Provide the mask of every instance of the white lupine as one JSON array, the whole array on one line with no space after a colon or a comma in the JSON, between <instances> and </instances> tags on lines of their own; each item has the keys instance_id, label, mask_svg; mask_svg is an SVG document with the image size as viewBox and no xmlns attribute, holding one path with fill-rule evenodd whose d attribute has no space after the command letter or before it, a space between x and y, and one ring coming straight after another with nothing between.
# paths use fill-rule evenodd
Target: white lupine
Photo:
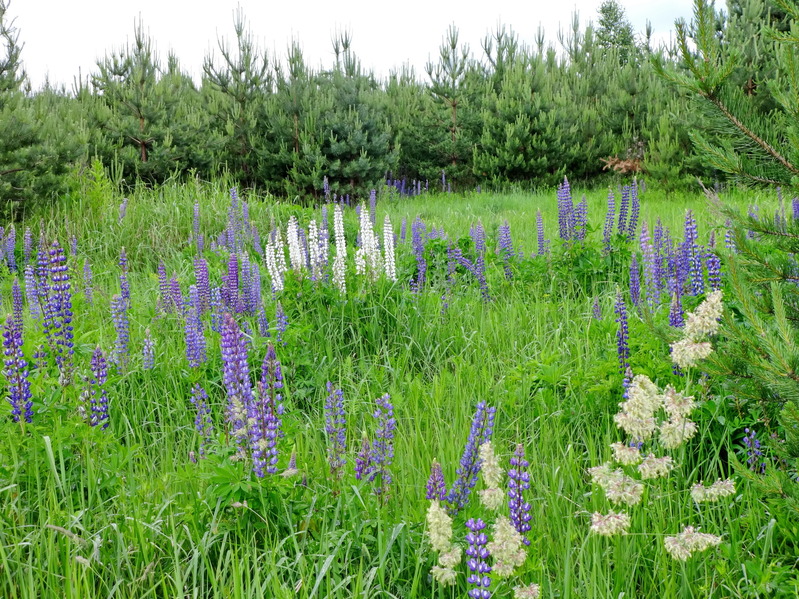
<instances>
[{"instance_id":1,"label":"white lupine","mask_svg":"<svg viewBox=\"0 0 799 599\"><path fill-rule=\"evenodd\" d=\"M287 227L286 236L289 252L289 258L292 269L298 272L301 271L304 265L303 253L300 242L298 231L298 223L296 217L292 215L289 220Z\"/></svg>"},{"instance_id":2,"label":"white lupine","mask_svg":"<svg viewBox=\"0 0 799 599\"><path fill-rule=\"evenodd\" d=\"M274 247L270 239L265 248L265 260L267 271L272 282L272 289L274 293L278 293L284 289L282 275L278 267Z\"/></svg>"},{"instance_id":3,"label":"white lupine","mask_svg":"<svg viewBox=\"0 0 799 599\"><path fill-rule=\"evenodd\" d=\"M309 261L313 280L318 280L321 275L321 265L318 228L315 220L311 220L308 227L308 245Z\"/></svg>"},{"instance_id":4,"label":"white lupine","mask_svg":"<svg viewBox=\"0 0 799 599\"><path fill-rule=\"evenodd\" d=\"M275 228L274 237L272 241L277 267L282 277L288 270L288 269L285 257L285 247L280 230L279 228Z\"/></svg>"},{"instance_id":5,"label":"white lupine","mask_svg":"<svg viewBox=\"0 0 799 599\"><path fill-rule=\"evenodd\" d=\"M384 264L386 277L393 282L397 281L395 258L394 238L393 229L388 215L386 215L384 221L383 234Z\"/></svg>"},{"instance_id":6,"label":"white lupine","mask_svg":"<svg viewBox=\"0 0 799 599\"><path fill-rule=\"evenodd\" d=\"M346 294L346 259L347 255L346 240L344 235L343 212L340 204L337 204L334 209L334 229L336 252L332 267L333 273L332 279L334 284L342 294Z\"/></svg>"},{"instance_id":7,"label":"white lupine","mask_svg":"<svg viewBox=\"0 0 799 599\"><path fill-rule=\"evenodd\" d=\"M382 269L382 260L378 246L378 241L373 229L369 213L362 204L359 217L360 241L360 247L357 249L355 259L357 273L361 275L367 275L373 281L377 279Z\"/></svg>"}]
</instances>

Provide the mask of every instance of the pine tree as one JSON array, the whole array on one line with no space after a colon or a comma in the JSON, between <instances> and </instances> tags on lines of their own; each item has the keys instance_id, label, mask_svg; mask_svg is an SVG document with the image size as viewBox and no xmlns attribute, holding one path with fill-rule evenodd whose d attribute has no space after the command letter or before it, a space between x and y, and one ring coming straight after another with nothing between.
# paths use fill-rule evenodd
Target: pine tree
<instances>
[{"instance_id":1,"label":"pine tree","mask_svg":"<svg viewBox=\"0 0 799 599\"><path fill-rule=\"evenodd\" d=\"M606 51L615 51L620 65L624 65L633 60L637 51L634 32L632 25L627 18L624 8L615 0L604 0L598 10L599 18L596 30L597 45Z\"/></svg>"}]
</instances>

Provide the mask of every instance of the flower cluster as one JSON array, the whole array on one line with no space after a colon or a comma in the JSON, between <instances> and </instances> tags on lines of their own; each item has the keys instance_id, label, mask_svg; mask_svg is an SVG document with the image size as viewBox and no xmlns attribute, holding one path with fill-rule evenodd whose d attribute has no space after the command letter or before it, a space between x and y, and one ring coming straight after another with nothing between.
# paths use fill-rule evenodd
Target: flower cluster
<instances>
[{"instance_id":1,"label":"flower cluster","mask_svg":"<svg viewBox=\"0 0 799 599\"><path fill-rule=\"evenodd\" d=\"M504 499L504 493L500 486L503 473L490 440L480 445L478 452L479 458L482 464L481 471L486 488L479 491L479 496L482 504L488 509L492 511L497 511L502 504Z\"/></svg>"},{"instance_id":2,"label":"flower cluster","mask_svg":"<svg viewBox=\"0 0 799 599\"><path fill-rule=\"evenodd\" d=\"M426 517L427 523L427 534L433 550L439 554L437 565L432 568L431 572L434 578L442 585L450 585L454 584L457 574L454 568L461 562L461 549L459 545L453 544L452 540L453 534L452 519L441 506L439 500L434 499L429 506Z\"/></svg>"},{"instance_id":3,"label":"flower cluster","mask_svg":"<svg viewBox=\"0 0 799 599\"><path fill-rule=\"evenodd\" d=\"M694 312L687 315L683 338L671 345L673 363L681 368L694 367L699 360L707 358L712 352L712 347L710 343L701 339L714 335L718 330L719 322L722 312L722 290L717 290L710 293Z\"/></svg>"},{"instance_id":4,"label":"flower cluster","mask_svg":"<svg viewBox=\"0 0 799 599\"><path fill-rule=\"evenodd\" d=\"M531 544L526 534L531 528L530 522L531 518L530 512L531 504L525 500L524 492L530 489L529 461L525 459L524 446L519 442L510 461L511 467L508 471L508 502L511 521L516 529L522 536L524 545Z\"/></svg>"},{"instance_id":5,"label":"flower cluster","mask_svg":"<svg viewBox=\"0 0 799 599\"><path fill-rule=\"evenodd\" d=\"M377 407L373 413L373 417L377 422L377 429L373 440L365 473L369 481L374 482L379 476L379 485L375 486L374 493L379 496L385 496L393 479L390 469L394 456L393 440L396 428L396 421L389 394L386 394L376 400Z\"/></svg>"},{"instance_id":6,"label":"flower cluster","mask_svg":"<svg viewBox=\"0 0 799 599\"><path fill-rule=\"evenodd\" d=\"M476 484L481 465L478 453L479 446L489 441L492 437L494 418L496 408L487 406L486 402L482 401L477 404L476 411L473 418L469 436L460 461L460 465L456 472L457 477L447 496L449 513L456 514L467 504L471 491Z\"/></svg>"},{"instance_id":7,"label":"flower cluster","mask_svg":"<svg viewBox=\"0 0 799 599\"><path fill-rule=\"evenodd\" d=\"M14 324L12 318L8 318L3 329L3 347L5 359L5 365L4 374L7 380L8 388L8 400L11 406L11 414L14 422L19 422L22 417L29 424L33 418L32 403L32 395L28 378L29 373L26 360L22 351L22 329Z\"/></svg>"},{"instance_id":8,"label":"flower cluster","mask_svg":"<svg viewBox=\"0 0 799 599\"><path fill-rule=\"evenodd\" d=\"M707 487L701 483L694 484L691 490L691 497L696 503L717 502L719 499L733 495L736 491L733 479L726 479L724 480L718 480Z\"/></svg>"},{"instance_id":9,"label":"flower cluster","mask_svg":"<svg viewBox=\"0 0 799 599\"><path fill-rule=\"evenodd\" d=\"M693 553L704 551L721 543L721 538L711 534L701 533L691 526L686 526L682 532L675 536L667 536L664 540L664 544L667 551L673 558L682 561L686 561Z\"/></svg>"},{"instance_id":10,"label":"flower cluster","mask_svg":"<svg viewBox=\"0 0 799 599\"><path fill-rule=\"evenodd\" d=\"M467 563L470 574L467 578L467 583L473 587L467 593L471 599L489 599L491 594L488 588L491 583L491 579L488 575L493 570L487 561L491 554L487 546L488 542L487 536L482 531L486 526L482 519L472 519L467 520L466 526L469 531L465 538L468 544L466 555L470 558Z\"/></svg>"},{"instance_id":11,"label":"flower cluster","mask_svg":"<svg viewBox=\"0 0 799 599\"><path fill-rule=\"evenodd\" d=\"M328 458L331 474L335 477L341 477L345 463L346 439L346 419L342 389L334 389L332 383L328 381L327 386L328 395L325 405L326 432L328 441Z\"/></svg>"}]
</instances>

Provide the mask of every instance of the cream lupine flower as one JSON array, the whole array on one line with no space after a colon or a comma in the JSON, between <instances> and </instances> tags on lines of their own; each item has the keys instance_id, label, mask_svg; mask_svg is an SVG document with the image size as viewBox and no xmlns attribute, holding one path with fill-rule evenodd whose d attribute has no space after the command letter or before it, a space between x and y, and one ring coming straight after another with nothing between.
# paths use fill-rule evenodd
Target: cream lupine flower
<instances>
[{"instance_id":1,"label":"cream lupine flower","mask_svg":"<svg viewBox=\"0 0 799 599\"><path fill-rule=\"evenodd\" d=\"M281 275L284 275L288 270L285 257L285 248L281 233L280 228L275 228L273 244L275 255L277 268Z\"/></svg>"},{"instance_id":2,"label":"cream lupine flower","mask_svg":"<svg viewBox=\"0 0 799 599\"><path fill-rule=\"evenodd\" d=\"M626 513L617 513L611 510L607 515L596 512L592 514L592 523L590 529L591 532L604 536L612 536L618 534L627 534L631 524L630 516Z\"/></svg>"},{"instance_id":3,"label":"cream lupine flower","mask_svg":"<svg viewBox=\"0 0 799 599\"><path fill-rule=\"evenodd\" d=\"M538 599L540 596L540 585L533 583L529 585L525 586L518 586L514 587L514 599Z\"/></svg>"},{"instance_id":4,"label":"cream lupine flower","mask_svg":"<svg viewBox=\"0 0 799 599\"><path fill-rule=\"evenodd\" d=\"M298 272L301 271L304 265L303 254L299 238L299 228L296 216L292 215L289 219L287 227L286 235L289 252L289 258L292 269Z\"/></svg>"},{"instance_id":5,"label":"cream lupine flower","mask_svg":"<svg viewBox=\"0 0 799 599\"><path fill-rule=\"evenodd\" d=\"M642 480L651 479L666 476L675 466L672 458L668 456L658 457L651 453L645 457L643 461L638 467Z\"/></svg>"},{"instance_id":6,"label":"cream lupine flower","mask_svg":"<svg viewBox=\"0 0 799 599\"><path fill-rule=\"evenodd\" d=\"M395 261L394 234L389 216L387 214L384 219L383 234L384 264L386 277L392 282L396 282L397 280Z\"/></svg>"},{"instance_id":7,"label":"cream lupine flower","mask_svg":"<svg viewBox=\"0 0 799 599\"><path fill-rule=\"evenodd\" d=\"M699 305L695 311L687 315L684 329L684 333L687 338L698 339L716 334L718 330L723 309L721 289L709 294L705 300Z\"/></svg>"},{"instance_id":8,"label":"cream lupine flower","mask_svg":"<svg viewBox=\"0 0 799 599\"><path fill-rule=\"evenodd\" d=\"M699 342L689 338L686 338L671 344L672 356L672 361L681 368L686 368L695 366L698 361L707 358L713 351L712 345L708 342Z\"/></svg>"},{"instance_id":9,"label":"cream lupine flower","mask_svg":"<svg viewBox=\"0 0 799 599\"><path fill-rule=\"evenodd\" d=\"M482 503L489 510L496 511L504 503L504 492L500 487L502 479L503 471L494 452L492 443L489 441L480 446L478 453L481 463L481 472L486 489L478 491Z\"/></svg>"},{"instance_id":10,"label":"cream lupine flower","mask_svg":"<svg viewBox=\"0 0 799 599\"><path fill-rule=\"evenodd\" d=\"M660 424L660 433L659 440L661 445L667 449L674 449L680 446L686 441L692 438L697 432L697 425L692 421L679 417L675 417Z\"/></svg>"},{"instance_id":11,"label":"cream lupine flower","mask_svg":"<svg viewBox=\"0 0 799 599\"><path fill-rule=\"evenodd\" d=\"M332 279L334 284L339 290L341 294L346 294L346 261L347 253L346 240L344 235L343 216L343 212L340 204L336 204L334 211L334 231L336 250L336 255L333 261L332 269L333 273Z\"/></svg>"},{"instance_id":12,"label":"cream lupine flower","mask_svg":"<svg viewBox=\"0 0 799 599\"><path fill-rule=\"evenodd\" d=\"M675 536L669 536L664 539L664 544L667 551L673 558L681 561L685 561L695 552L703 551L714 546L718 546L721 542L721 538L711 534L697 532L692 526L686 526L682 532Z\"/></svg>"},{"instance_id":13,"label":"cream lupine flower","mask_svg":"<svg viewBox=\"0 0 799 599\"><path fill-rule=\"evenodd\" d=\"M275 249L271 241L269 241L266 246L265 251L265 262L272 284L272 292L277 293L284 289L283 277L277 265Z\"/></svg>"},{"instance_id":14,"label":"cream lupine flower","mask_svg":"<svg viewBox=\"0 0 799 599\"><path fill-rule=\"evenodd\" d=\"M612 448L614 456L614 460L621 465L629 466L638 464L642 460L640 452L637 446L631 446L617 441L609 446Z\"/></svg>"},{"instance_id":15,"label":"cream lupine flower","mask_svg":"<svg viewBox=\"0 0 799 599\"><path fill-rule=\"evenodd\" d=\"M308 230L308 249L310 266L313 278L318 279L321 275L320 265L321 266L319 242L319 233L316 221L312 219L309 223Z\"/></svg>"},{"instance_id":16,"label":"cream lupine flower","mask_svg":"<svg viewBox=\"0 0 799 599\"><path fill-rule=\"evenodd\" d=\"M506 578L512 576L516 569L522 565L527 557L523 542L523 538L506 516L502 515L498 517L494 527L493 540L487 544L487 548L494 560L492 568L492 572L499 578Z\"/></svg>"},{"instance_id":17,"label":"cream lupine flower","mask_svg":"<svg viewBox=\"0 0 799 599\"><path fill-rule=\"evenodd\" d=\"M735 492L735 485L732 479L718 480L709 486L705 486L700 483L693 485L691 491L691 497L696 503L715 502L724 497L732 496Z\"/></svg>"}]
</instances>

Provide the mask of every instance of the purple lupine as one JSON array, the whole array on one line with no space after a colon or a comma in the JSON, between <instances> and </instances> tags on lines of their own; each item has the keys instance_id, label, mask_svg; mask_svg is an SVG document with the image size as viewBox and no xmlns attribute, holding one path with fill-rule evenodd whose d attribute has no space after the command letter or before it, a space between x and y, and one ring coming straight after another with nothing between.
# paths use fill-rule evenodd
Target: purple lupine
<instances>
[{"instance_id":1,"label":"purple lupine","mask_svg":"<svg viewBox=\"0 0 799 599\"><path fill-rule=\"evenodd\" d=\"M248 312L254 315L258 314L263 305L262 296L262 292L260 271L257 263L252 263L251 267L250 290L248 295L250 304L248 307Z\"/></svg>"},{"instance_id":2,"label":"purple lupine","mask_svg":"<svg viewBox=\"0 0 799 599\"><path fill-rule=\"evenodd\" d=\"M200 315L200 300L198 291L196 285L191 285L189 289L189 302L186 310L185 325L186 356L190 367L196 368L206 361L206 342L203 330L203 324Z\"/></svg>"},{"instance_id":3,"label":"purple lupine","mask_svg":"<svg viewBox=\"0 0 799 599\"><path fill-rule=\"evenodd\" d=\"M603 231L603 238L604 250L606 254L610 253L612 248L611 243L615 221L615 196L613 190L609 188L607 200L607 209L605 223Z\"/></svg>"},{"instance_id":4,"label":"purple lupine","mask_svg":"<svg viewBox=\"0 0 799 599\"><path fill-rule=\"evenodd\" d=\"M640 270L637 258L635 254L632 257L630 268L629 285L630 298L632 305L637 307L640 302Z\"/></svg>"},{"instance_id":5,"label":"purple lupine","mask_svg":"<svg viewBox=\"0 0 799 599\"><path fill-rule=\"evenodd\" d=\"M547 242L545 238L544 231L544 225L542 213L539 208L536 215L537 237L537 255L541 256L547 253Z\"/></svg>"},{"instance_id":6,"label":"purple lupine","mask_svg":"<svg viewBox=\"0 0 799 599\"><path fill-rule=\"evenodd\" d=\"M621 292L619 289L617 296L614 310L617 316L616 321L619 325L617 332L617 351L619 363L619 372L624 374L629 367L629 359L630 358L628 320L626 306Z\"/></svg>"},{"instance_id":7,"label":"purple lupine","mask_svg":"<svg viewBox=\"0 0 799 599\"><path fill-rule=\"evenodd\" d=\"M524 446L519 442L510 461L511 467L508 471L508 502L510 513L510 519L515 528L522 536L524 545L530 545L530 541L525 534L531 530L530 521L532 517L530 513L531 507L530 503L525 499L524 492L530 489L529 461L525 457Z\"/></svg>"},{"instance_id":8,"label":"purple lupine","mask_svg":"<svg viewBox=\"0 0 799 599\"><path fill-rule=\"evenodd\" d=\"M248 356L248 347L243 334L231 313L226 313L222 324L221 339L221 352L223 367L223 381L226 389L228 401L227 418L231 434L240 448L244 448L248 435L247 426L248 412L253 403L253 393L249 375Z\"/></svg>"},{"instance_id":9,"label":"purple lupine","mask_svg":"<svg viewBox=\"0 0 799 599\"><path fill-rule=\"evenodd\" d=\"M227 247L230 253L234 253L238 250L239 236L239 200L236 188L235 187L230 189L231 204L228 213Z\"/></svg>"},{"instance_id":10,"label":"purple lupine","mask_svg":"<svg viewBox=\"0 0 799 599\"><path fill-rule=\"evenodd\" d=\"M198 308L201 315L210 309L210 286L207 261L201 257L194 258L194 271L197 290L199 298L199 303Z\"/></svg>"},{"instance_id":11,"label":"purple lupine","mask_svg":"<svg viewBox=\"0 0 799 599\"><path fill-rule=\"evenodd\" d=\"M277 342L286 345L284 338L289 323L288 318L280 302L278 300L276 307L276 328L277 332L276 336Z\"/></svg>"},{"instance_id":12,"label":"purple lupine","mask_svg":"<svg viewBox=\"0 0 799 599\"><path fill-rule=\"evenodd\" d=\"M793 219L795 220L799 220L799 197L795 197L793 198L792 199L792 211Z\"/></svg>"},{"instance_id":13,"label":"purple lupine","mask_svg":"<svg viewBox=\"0 0 799 599\"><path fill-rule=\"evenodd\" d=\"M208 395L204 388L197 382L192 388L192 392L190 400L195 408L195 417L194 421L195 429L201 438L199 449L199 454L200 458L206 458L206 448L210 443L213 430L213 426L210 408L208 404Z\"/></svg>"},{"instance_id":14,"label":"purple lupine","mask_svg":"<svg viewBox=\"0 0 799 599\"><path fill-rule=\"evenodd\" d=\"M119 294L113 296L111 303L111 309L114 326L117 335L116 337L114 349L111 354L109 361L116 366L118 371L122 372L126 369L129 359L129 343L130 337L129 333L128 304Z\"/></svg>"},{"instance_id":15,"label":"purple lupine","mask_svg":"<svg viewBox=\"0 0 799 599\"><path fill-rule=\"evenodd\" d=\"M61 373L62 384L68 384L71 374L74 346L73 339L71 291L68 268L65 254L58 242L54 241L49 252L50 258L49 265L50 283L48 287L49 294L45 308L45 321L46 335L55 345L54 349L56 363Z\"/></svg>"},{"instance_id":16,"label":"purple lupine","mask_svg":"<svg viewBox=\"0 0 799 599\"><path fill-rule=\"evenodd\" d=\"M366 472L370 465L371 447L370 443L365 431L362 434L361 445L355 459L355 476L357 480L361 480L365 476Z\"/></svg>"},{"instance_id":17,"label":"purple lupine","mask_svg":"<svg viewBox=\"0 0 799 599\"><path fill-rule=\"evenodd\" d=\"M23 249L24 265L29 265L31 260L32 254L33 245L32 232L30 227L26 227L23 238ZM71 239L75 239L74 235Z\"/></svg>"},{"instance_id":18,"label":"purple lupine","mask_svg":"<svg viewBox=\"0 0 799 599\"><path fill-rule=\"evenodd\" d=\"M255 313L251 298L252 286L251 288L252 278L252 270L250 261L247 254L243 254L240 263L240 275L238 283L240 288L239 291L239 304L240 312L246 314L254 315Z\"/></svg>"},{"instance_id":19,"label":"purple lupine","mask_svg":"<svg viewBox=\"0 0 799 599\"><path fill-rule=\"evenodd\" d=\"M75 258L78 254L78 242L77 238L74 234L70 240L70 245L71 255Z\"/></svg>"},{"instance_id":20,"label":"purple lupine","mask_svg":"<svg viewBox=\"0 0 799 599\"><path fill-rule=\"evenodd\" d=\"M407 229L407 218L403 218L401 223L400 236L400 241L401 243L405 243L406 239Z\"/></svg>"},{"instance_id":21,"label":"purple lupine","mask_svg":"<svg viewBox=\"0 0 799 599\"><path fill-rule=\"evenodd\" d=\"M677 328L682 328L684 325L684 313L682 303L682 298L681 293L677 292L672 295L672 301L670 306L669 321L670 326Z\"/></svg>"},{"instance_id":22,"label":"purple lupine","mask_svg":"<svg viewBox=\"0 0 799 599\"><path fill-rule=\"evenodd\" d=\"M595 320L602 320L602 310L599 298L599 296L595 296L593 301L592 308L592 315Z\"/></svg>"},{"instance_id":23,"label":"purple lupine","mask_svg":"<svg viewBox=\"0 0 799 599\"><path fill-rule=\"evenodd\" d=\"M471 587L467 594L472 599L490 599L491 593L488 589L491 583L491 579L488 575L492 570L487 561L491 554L487 547L488 541L487 536L482 532L486 525L482 519L471 518L466 522L466 526L469 531L466 536L468 546L465 553L469 558L467 563L470 573L466 581Z\"/></svg>"},{"instance_id":24,"label":"purple lupine","mask_svg":"<svg viewBox=\"0 0 799 599\"><path fill-rule=\"evenodd\" d=\"M8 317L3 328L3 347L5 359L4 375L6 379L8 388L8 400L11 406L11 415L14 422L19 422L22 417L27 423L32 422L32 395L28 378L29 373L22 349L23 344L22 329L14 324L13 317Z\"/></svg>"},{"instance_id":25,"label":"purple lupine","mask_svg":"<svg viewBox=\"0 0 799 599\"><path fill-rule=\"evenodd\" d=\"M17 271L17 267L15 255L16 235L15 227L13 225L6 231L5 242L6 260L10 271L13 272Z\"/></svg>"},{"instance_id":26,"label":"purple lupine","mask_svg":"<svg viewBox=\"0 0 799 599\"><path fill-rule=\"evenodd\" d=\"M411 283L411 289L415 292L420 292L424 286L427 266L427 264L424 256L426 228L421 218L417 217L414 221L411 228L412 232L412 243L413 251L415 255L417 264L417 272L416 277Z\"/></svg>"},{"instance_id":27,"label":"purple lupine","mask_svg":"<svg viewBox=\"0 0 799 599\"><path fill-rule=\"evenodd\" d=\"M573 239L577 241L584 241L587 231L587 220L588 214L587 199L585 195L583 195L582 199L576 206L574 210L574 228L572 232Z\"/></svg>"},{"instance_id":28,"label":"purple lupine","mask_svg":"<svg viewBox=\"0 0 799 599\"><path fill-rule=\"evenodd\" d=\"M17 278L15 277L12 286L12 306L13 314L12 321L14 325L19 331L23 331L23 295Z\"/></svg>"},{"instance_id":29,"label":"purple lupine","mask_svg":"<svg viewBox=\"0 0 799 599\"><path fill-rule=\"evenodd\" d=\"M38 284L33 265L27 265L24 270L25 284L25 293L29 311L32 319L37 320L41 317L41 309L40 300L38 292Z\"/></svg>"},{"instance_id":30,"label":"purple lupine","mask_svg":"<svg viewBox=\"0 0 799 599\"><path fill-rule=\"evenodd\" d=\"M708 275L708 280L711 290L715 291L721 289L721 258L713 251L708 251L706 254L706 264Z\"/></svg>"},{"instance_id":31,"label":"purple lupine","mask_svg":"<svg viewBox=\"0 0 799 599\"><path fill-rule=\"evenodd\" d=\"M130 287L128 279L128 262L126 252L123 246L121 250L119 262L120 272L119 278L120 282L121 296L126 303L130 306L131 299L130 292Z\"/></svg>"},{"instance_id":32,"label":"purple lupine","mask_svg":"<svg viewBox=\"0 0 799 599\"><path fill-rule=\"evenodd\" d=\"M512 279L512 272L510 266L510 259L514 257L515 255L513 248L510 226L506 220L504 224L499 226L498 243L500 255L503 261L505 275L508 280Z\"/></svg>"},{"instance_id":33,"label":"purple lupine","mask_svg":"<svg viewBox=\"0 0 799 599\"><path fill-rule=\"evenodd\" d=\"M228 261L227 270L227 274L223 276L222 298L224 305L226 311L240 313L242 307L239 296L239 264L237 254L231 254Z\"/></svg>"},{"instance_id":34,"label":"purple lupine","mask_svg":"<svg viewBox=\"0 0 799 599\"><path fill-rule=\"evenodd\" d=\"M394 416L394 409L390 399L388 392L376 400L377 407L372 414L377 423L375 438L372 442L369 457L369 463L364 473L370 482L374 482L379 476L379 485L374 487L373 492L377 495L383 497L387 494L393 478L390 470L394 457L393 441L396 428L396 420Z\"/></svg>"},{"instance_id":35,"label":"purple lupine","mask_svg":"<svg viewBox=\"0 0 799 599\"><path fill-rule=\"evenodd\" d=\"M104 430L108 428L109 424L109 419L108 410L109 400L107 390L103 387L107 381L107 362L104 354L99 344L93 353L90 364L91 368L92 376L86 380L88 386L84 389L83 396L84 401L88 401L89 415L89 424L93 427L99 426Z\"/></svg>"},{"instance_id":36,"label":"purple lupine","mask_svg":"<svg viewBox=\"0 0 799 599\"><path fill-rule=\"evenodd\" d=\"M640 244L643 260L643 273L645 292L648 306L653 309L659 300L659 293L657 288L656 261L654 247L649 235L648 223L644 221L641 228Z\"/></svg>"},{"instance_id":37,"label":"purple lupine","mask_svg":"<svg viewBox=\"0 0 799 599\"><path fill-rule=\"evenodd\" d=\"M475 246L476 256L473 269L473 273L479 282L484 301L490 301L491 298L488 292L488 288L485 270L486 236L482 224L479 220L469 231Z\"/></svg>"},{"instance_id":38,"label":"purple lupine","mask_svg":"<svg viewBox=\"0 0 799 599\"><path fill-rule=\"evenodd\" d=\"M565 176L563 183L558 186L557 193L558 216L559 232L560 238L564 241L569 241L573 239L574 223L574 211L570 185Z\"/></svg>"},{"instance_id":39,"label":"purple lupine","mask_svg":"<svg viewBox=\"0 0 799 599\"><path fill-rule=\"evenodd\" d=\"M262 248L260 233L254 222L251 227L251 231L253 247L254 251L259 255L263 256L263 246Z\"/></svg>"},{"instance_id":40,"label":"purple lupine","mask_svg":"<svg viewBox=\"0 0 799 599\"><path fill-rule=\"evenodd\" d=\"M202 253L203 249L203 240L200 234L200 207L199 200L196 200L194 204L193 211L193 239L195 243L198 253Z\"/></svg>"},{"instance_id":41,"label":"purple lupine","mask_svg":"<svg viewBox=\"0 0 799 599\"><path fill-rule=\"evenodd\" d=\"M725 245L727 249L731 252L735 253L737 249L736 246L734 234L732 227L732 223L729 218L725 223Z\"/></svg>"},{"instance_id":42,"label":"purple lupine","mask_svg":"<svg viewBox=\"0 0 799 599\"><path fill-rule=\"evenodd\" d=\"M664 229L659 218L654 231L653 247L654 251L654 271L655 292L656 302L660 304L662 294L667 288L667 257L670 252L671 241L668 229Z\"/></svg>"},{"instance_id":43,"label":"purple lupine","mask_svg":"<svg viewBox=\"0 0 799 599\"><path fill-rule=\"evenodd\" d=\"M259 477L264 477L266 473L273 474L277 473L278 451L277 444L278 438L282 436L281 426L284 410L281 391L283 387L283 379L281 365L276 356L274 345L269 344L262 366L261 379L258 386L257 401L253 402L247 412L249 423L250 446L253 462L253 472Z\"/></svg>"},{"instance_id":44,"label":"purple lupine","mask_svg":"<svg viewBox=\"0 0 799 599\"><path fill-rule=\"evenodd\" d=\"M155 362L155 353L154 342L151 336L150 328L147 328L145 332L145 336L142 349L142 367L146 370L150 370L154 368Z\"/></svg>"},{"instance_id":45,"label":"purple lupine","mask_svg":"<svg viewBox=\"0 0 799 599\"><path fill-rule=\"evenodd\" d=\"M93 302L93 274L91 266L87 259L84 263L83 273L84 291L84 297L87 304L92 306Z\"/></svg>"},{"instance_id":46,"label":"purple lupine","mask_svg":"<svg viewBox=\"0 0 799 599\"><path fill-rule=\"evenodd\" d=\"M637 229L640 210L640 200L638 194L638 187L637 182L634 178L630 187L631 205L629 224L627 228L628 241L632 241L635 237Z\"/></svg>"},{"instance_id":47,"label":"purple lupine","mask_svg":"<svg viewBox=\"0 0 799 599\"><path fill-rule=\"evenodd\" d=\"M493 433L493 425L496 408L488 406L485 401L480 401L477 405L473 418L469 434L459 466L456 472L456 479L447 496L447 509L453 516L467 505L472 490L476 484L482 463L479 458L478 451L479 446L490 440Z\"/></svg>"},{"instance_id":48,"label":"purple lupine","mask_svg":"<svg viewBox=\"0 0 799 599\"><path fill-rule=\"evenodd\" d=\"M766 468L766 463L763 459L763 453L761 449L761 442L757 437L754 429L745 428L746 436L742 439L746 448L747 460L747 464L750 470L763 474Z\"/></svg>"},{"instance_id":49,"label":"purple lupine","mask_svg":"<svg viewBox=\"0 0 799 599\"><path fill-rule=\"evenodd\" d=\"M223 321L223 310L221 296L221 291L219 287L212 287L211 292L210 308L211 316L211 328L214 332L221 333Z\"/></svg>"},{"instance_id":50,"label":"purple lupine","mask_svg":"<svg viewBox=\"0 0 799 599\"><path fill-rule=\"evenodd\" d=\"M157 304L157 311L164 314L173 312L173 307L170 284L167 275L166 268L163 261L160 261L158 267L159 293L159 298Z\"/></svg>"},{"instance_id":51,"label":"purple lupine","mask_svg":"<svg viewBox=\"0 0 799 599\"><path fill-rule=\"evenodd\" d=\"M457 267L458 259L461 255L461 250L450 243L448 243L447 252L447 275L445 288L442 297L442 315L446 312L449 306L449 299L451 295L455 280L455 275Z\"/></svg>"},{"instance_id":52,"label":"purple lupine","mask_svg":"<svg viewBox=\"0 0 799 599\"><path fill-rule=\"evenodd\" d=\"M343 393L341 389L334 389L332 383L328 381L326 386L328 394L325 404L325 418L326 424L325 429L327 437L327 456L331 474L335 478L340 478L343 474L343 468L346 462L345 458L346 446L346 418Z\"/></svg>"},{"instance_id":53,"label":"purple lupine","mask_svg":"<svg viewBox=\"0 0 799 599\"><path fill-rule=\"evenodd\" d=\"M621 191L621 199L619 207L617 231L619 235L626 236L627 218L630 200L630 190L629 186L622 186Z\"/></svg>"},{"instance_id":54,"label":"purple lupine","mask_svg":"<svg viewBox=\"0 0 799 599\"><path fill-rule=\"evenodd\" d=\"M128 198L123 198L119 206L119 211L118 222L120 223L125 219L128 202Z\"/></svg>"},{"instance_id":55,"label":"purple lupine","mask_svg":"<svg viewBox=\"0 0 799 599\"><path fill-rule=\"evenodd\" d=\"M446 486L443 471L440 463L436 460L434 460L431 466L431 470L426 487L426 500L437 500L443 502L446 497Z\"/></svg>"},{"instance_id":56,"label":"purple lupine","mask_svg":"<svg viewBox=\"0 0 799 599\"><path fill-rule=\"evenodd\" d=\"M180 283L177 278L177 275L173 275L169 283L170 291L170 299L171 303L175 308L179 314L183 314L184 308L184 301Z\"/></svg>"},{"instance_id":57,"label":"purple lupine","mask_svg":"<svg viewBox=\"0 0 799 599\"><path fill-rule=\"evenodd\" d=\"M691 287L692 295L696 296L701 295L704 291L704 279L702 266L702 253L697 244L698 236L696 223L691 210L687 210L685 219L684 238L683 243L685 258L688 264L691 282Z\"/></svg>"}]
</instances>

